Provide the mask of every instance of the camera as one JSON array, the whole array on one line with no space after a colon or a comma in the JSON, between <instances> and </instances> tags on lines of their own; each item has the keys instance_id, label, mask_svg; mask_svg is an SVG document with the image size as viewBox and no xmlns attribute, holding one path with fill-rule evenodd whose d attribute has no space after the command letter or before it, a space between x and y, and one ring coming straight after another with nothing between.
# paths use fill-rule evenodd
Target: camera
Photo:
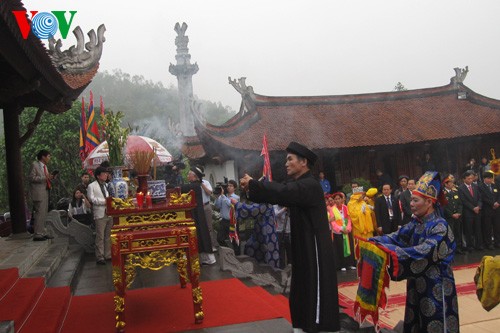
<instances>
[{"instance_id":1,"label":"camera","mask_svg":"<svg viewBox=\"0 0 500 333\"><path fill-rule=\"evenodd\" d=\"M223 189L225 194L226 192L227 194L227 184L220 182L218 182L214 188L213 193L213 194L217 196L221 194Z\"/></svg>"}]
</instances>

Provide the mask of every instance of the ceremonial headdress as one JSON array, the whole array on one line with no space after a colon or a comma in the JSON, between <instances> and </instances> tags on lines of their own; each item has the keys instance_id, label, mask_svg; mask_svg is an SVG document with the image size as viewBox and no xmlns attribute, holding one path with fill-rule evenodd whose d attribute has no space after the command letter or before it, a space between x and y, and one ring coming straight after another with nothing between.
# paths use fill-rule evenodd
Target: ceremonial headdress
<instances>
[{"instance_id":1,"label":"ceremonial headdress","mask_svg":"<svg viewBox=\"0 0 500 333\"><path fill-rule=\"evenodd\" d=\"M300 156L307 159L311 165L314 165L317 159L317 155L309 149L306 147L296 142L290 142L290 143L286 149L287 152Z\"/></svg>"},{"instance_id":2,"label":"ceremonial headdress","mask_svg":"<svg viewBox=\"0 0 500 333\"><path fill-rule=\"evenodd\" d=\"M378 189L376 188L371 188L367 190L366 195L367 197L372 198L376 195L377 195L378 191Z\"/></svg>"},{"instance_id":3,"label":"ceremonial headdress","mask_svg":"<svg viewBox=\"0 0 500 333\"><path fill-rule=\"evenodd\" d=\"M455 179L451 178L453 177L448 176L444 178L442 182L444 184L445 184L450 181Z\"/></svg>"},{"instance_id":4,"label":"ceremonial headdress","mask_svg":"<svg viewBox=\"0 0 500 333\"><path fill-rule=\"evenodd\" d=\"M336 192L332 194L331 197L334 198L337 196L341 196L342 199L345 199L345 194L342 192Z\"/></svg>"},{"instance_id":5,"label":"ceremonial headdress","mask_svg":"<svg viewBox=\"0 0 500 333\"><path fill-rule=\"evenodd\" d=\"M412 192L413 196L414 195L420 196L424 198L430 198L435 203L440 198L441 188L441 183L440 174L435 171L426 171L418 181L415 188Z\"/></svg>"},{"instance_id":6,"label":"ceremonial headdress","mask_svg":"<svg viewBox=\"0 0 500 333\"><path fill-rule=\"evenodd\" d=\"M360 193L364 193L364 189L363 186L360 186L353 188L352 191L353 194Z\"/></svg>"}]
</instances>

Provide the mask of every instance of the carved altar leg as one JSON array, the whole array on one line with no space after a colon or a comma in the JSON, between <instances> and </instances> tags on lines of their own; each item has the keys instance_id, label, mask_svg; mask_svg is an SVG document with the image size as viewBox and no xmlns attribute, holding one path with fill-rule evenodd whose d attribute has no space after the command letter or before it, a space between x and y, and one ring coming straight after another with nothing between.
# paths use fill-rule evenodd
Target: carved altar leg
<instances>
[{"instance_id":1,"label":"carved altar leg","mask_svg":"<svg viewBox=\"0 0 500 333\"><path fill-rule=\"evenodd\" d=\"M126 278L126 274L121 253L120 254L119 244L117 240L115 235L111 235L112 250L112 274L115 291L114 301L115 305L116 332L125 332L125 319L124 315L125 303Z\"/></svg>"},{"instance_id":2,"label":"carved altar leg","mask_svg":"<svg viewBox=\"0 0 500 333\"><path fill-rule=\"evenodd\" d=\"M188 275L187 270L188 270L187 265L187 259L186 252L179 250L177 254L177 262L176 260L178 275L179 273L179 277L181 288L186 288Z\"/></svg>"},{"instance_id":3,"label":"carved altar leg","mask_svg":"<svg viewBox=\"0 0 500 333\"><path fill-rule=\"evenodd\" d=\"M202 290L199 285L200 267L198 252L198 247L197 243L196 230L195 228L189 228L191 237L189 242L190 246L188 251L186 251L188 262L188 272L190 281L191 281L194 310L195 323L198 324L202 323L204 318L204 314L202 304L203 299L202 294Z\"/></svg>"}]
</instances>

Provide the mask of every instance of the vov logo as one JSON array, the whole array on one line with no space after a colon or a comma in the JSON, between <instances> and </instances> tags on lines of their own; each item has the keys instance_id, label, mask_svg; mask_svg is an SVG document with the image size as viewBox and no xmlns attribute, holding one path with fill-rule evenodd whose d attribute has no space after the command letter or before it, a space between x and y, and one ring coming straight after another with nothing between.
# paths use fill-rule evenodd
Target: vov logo
<instances>
[{"instance_id":1,"label":"vov logo","mask_svg":"<svg viewBox=\"0 0 500 333\"><path fill-rule=\"evenodd\" d=\"M70 14L69 23L66 19L66 11L56 11L46 12L30 11L31 15L31 26L29 23L27 17L27 11L11 11L15 17L23 38L26 40L31 30L35 36L41 39L51 39L56 33L58 29L63 39L66 39L70 26L77 11L69 11Z\"/></svg>"}]
</instances>

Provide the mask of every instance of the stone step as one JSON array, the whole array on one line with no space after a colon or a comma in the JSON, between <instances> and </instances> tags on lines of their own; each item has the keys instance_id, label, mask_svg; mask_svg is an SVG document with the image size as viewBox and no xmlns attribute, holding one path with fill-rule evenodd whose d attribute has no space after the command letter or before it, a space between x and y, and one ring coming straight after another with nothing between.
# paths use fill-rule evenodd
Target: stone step
<instances>
[{"instance_id":1,"label":"stone step","mask_svg":"<svg viewBox=\"0 0 500 333\"><path fill-rule=\"evenodd\" d=\"M49 240L49 244L50 244L46 250L30 268L23 274L20 273L21 277L44 277L47 282L56 271L61 263L62 259L66 254L69 246L67 240L65 242L58 238L58 241L53 241Z\"/></svg>"},{"instance_id":2,"label":"stone step","mask_svg":"<svg viewBox=\"0 0 500 333\"><path fill-rule=\"evenodd\" d=\"M62 260L61 263L56 271L47 282L47 287L56 287L69 286L72 293L73 293L78 283L78 281L81 271L83 268L85 252L84 248L79 245L74 244L70 245L66 254Z\"/></svg>"},{"instance_id":3,"label":"stone step","mask_svg":"<svg viewBox=\"0 0 500 333\"><path fill-rule=\"evenodd\" d=\"M0 242L0 249L2 253L0 257L0 269L16 267L19 269L19 276L24 276L31 268L44 254L51 246L52 240L37 242L32 241L30 234L16 234L6 238L2 238Z\"/></svg>"}]
</instances>

